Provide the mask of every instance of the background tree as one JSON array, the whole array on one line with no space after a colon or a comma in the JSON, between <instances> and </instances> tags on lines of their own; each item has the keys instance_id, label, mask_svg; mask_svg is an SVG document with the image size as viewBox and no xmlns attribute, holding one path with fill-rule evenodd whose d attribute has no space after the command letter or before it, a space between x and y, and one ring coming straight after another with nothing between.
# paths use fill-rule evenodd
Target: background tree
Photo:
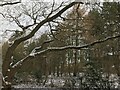
<instances>
[{"instance_id":1,"label":"background tree","mask_svg":"<svg viewBox=\"0 0 120 90\"><path fill-rule=\"evenodd\" d=\"M29 61L30 65L27 69L29 74L33 75L37 78L39 83L39 78L41 78L41 75L48 77L48 75L52 75L56 76L55 74L63 76L72 75L76 77L76 76L81 74L81 72L85 74L87 79L91 80L95 79L90 77L97 75L98 76L96 82L98 82L99 83L94 83L94 85L99 85L102 81L99 80L103 77L101 77L101 71L97 72L95 71L100 70L104 67L103 71L109 75L109 68L114 64L107 66L107 70L104 66L104 64L106 64L108 59L110 59L109 54L111 57L113 54L113 44L112 40L117 40L120 36L118 32L118 31L113 32L111 33L112 30L117 30L120 28L115 28L119 25L115 25L112 29L108 26L106 26L108 18L106 18L107 16L101 13L105 12L103 8L107 9L107 13L108 11L110 12L108 8L112 8L110 7L105 7L107 6L104 2L102 9L101 9L94 7L91 11L86 14L84 13L84 9L79 11L80 4L84 4L81 2L73 2L66 6L62 8L61 8L63 4L57 7L59 8L54 9L54 2L51 6L50 4L51 13L45 11L50 8L45 6L47 4L43 3L33 3L33 7L30 10L24 5L21 6L22 9L20 13L18 13L15 17L13 13L9 12L6 14L6 18L8 18L11 22L11 20L16 23L16 24L21 30L25 32L25 34L20 37L12 38L13 42L8 43L8 47L6 51L6 53L3 60L2 70L3 76L3 85L6 90L10 90L12 82L14 77L18 71L18 70L22 70L20 72L25 71L24 69L24 65L27 65ZM51 35L49 35L43 34L39 39L35 41L36 40L32 38L40 29L40 28L45 25L49 25ZM77 5L73 8L72 12L65 17L61 16L61 14L74 5ZM89 61L94 62L96 62L93 60L100 60L103 66L98 67L94 66L94 63L90 64ZM83 67L85 63L89 63L89 66L93 68L91 69L92 68L85 69L89 71L89 73L83 72ZM30 17L29 22L28 24L26 20L21 20L21 17L23 13L23 16L27 16L26 18ZM15 53L18 53L18 51L22 53L20 57ZM94 18L98 18L98 19L102 24L98 24L99 22ZM98 34L97 35L96 30L99 30ZM32 66L32 74L31 71L30 66ZM117 61L119 58L115 56ZM65 20L62 23L61 19ZM52 31L57 30L56 33ZM19 57L19 60L12 60L14 59L18 59ZM105 45L102 48L101 45ZM118 67L116 70L119 71ZM111 17L110 19L109 17L110 21L111 23ZM117 68L119 65L118 66L115 64ZM26 22L28 25L27 25L25 24ZM26 51L23 53L21 52ZM14 63L11 65L9 64ZM96 68L96 70L93 69ZM15 62L12 61L17 61ZM112 51L112 55L111 54Z\"/></svg>"},{"instance_id":2,"label":"background tree","mask_svg":"<svg viewBox=\"0 0 120 90\"><path fill-rule=\"evenodd\" d=\"M119 10L118 12L119 3L113 2L115 3L106 3L106 1L103 5L102 11L101 12L95 11L93 12L95 17L95 18L99 18L100 19L99 22L95 20L93 25L94 25L92 33L91 31L92 35L99 39L102 38L109 36L111 36L119 34L118 26L119 28L118 22L119 22L118 20L119 16L118 14ZM102 57L104 58L103 61L107 61L104 59L106 59L110 60L111 57L111 62L112 62L112 65L109 66L115 65L114 64L115 62L113 61L116 61L116 58L119 56L118 53L118 47L119 47L118 43L119 43L118 39L113 40L115 41L109 41L105 43L104 43L101 45L96 46L97 48L93 50L97 50L98 53L99 51L98 56L100 56L99 54L101 53L101 58ZM104 45L105 47L103 48L102 46ZM99 23L101 22L101 24L97 24ZM117 61L118 60L120 59L117 59ZM99 36L98 34L99 32ZM117 48L116 46L117 44ZM100 52L104 52L102 53ZM107 63L110 64L111 63ZM112 71L111 69L110 71Z\"/></svg>"}]
</instances>

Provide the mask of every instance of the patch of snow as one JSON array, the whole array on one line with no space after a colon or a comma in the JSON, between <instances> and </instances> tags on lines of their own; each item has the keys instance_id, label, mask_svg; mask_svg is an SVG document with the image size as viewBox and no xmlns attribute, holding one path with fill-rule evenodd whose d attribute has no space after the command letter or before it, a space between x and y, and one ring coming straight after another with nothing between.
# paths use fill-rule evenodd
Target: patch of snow
<instances>
[{"instance_id":1,"label":"patch of snow","mask_svg":"<svg viewBox=\"0 0 120 90\"><path fill-rule=\"evenodd\" d=\"M11 62L10 65L11 66L14 64Z\"/></svg>"},{"instance_id":2,"label":"patch of snow","mask_svg":"<svg viewBox=\"0 0 120 90\"><path fill-rule=\"evenodd\" d=\"M30 53L29 56L31 56L35 57L35 53Z\"/></svg>"},{"instance_id":3,"label":"patch of snow","mask_svg":"<svg viewBox=\"0 0 120 90\"><path fill-rule=\"evenodd\" d=\"M4 82L7 84L5 85L10 85L12 83L8 82Z\"/></svg>"},{"instance_id":4,"label":"patch of snow","mask_svg":"<svg viewBox=\"0 0 120 90\"><path fill-rule=\"evenodd\" d=\"M4 76L6 77L2 79L6 80L4 79L9 77L8 76Z\"/></svg>"},{"instance_id":5,"label":"patch of snow","mask_svg":"<svg viewBox=\"0 0 120 90\"><path fill-rule=\"evenodd\" d=\"M8 69L8 72L10 72L10 69Z\"/></svg>"},{"instance_id":6,"label":"patch of snow","mask_svg":"<svg viewBox=\"0 0 120 90\"><path fill-rule=\"evenodd\" d=\"M34 49L37 50L41 48L41 46L37 47Z\"/></svg>"},{"instance_id":7,"label":"patch of snow","mask_svg":"<svg viewBox=\"0 0 120 90\"><path fill-rule=\"evenodd\" d=\"M109 52L108 55L113 55L113 52Z\"/></svg>"},{"instance_id":8,"label":"patch of snow","mask_svg":"<svg viewBox=\"0 0 120 90\"><path fill-rule=\"evenodd\" d=\"M15 41L10 42L12 41L8 41L8 45L11 46L14 42Z\"/></svg>"},{"instance_id":9,"label":"patch of snow","mask_svg":"<svg viewBox=\"0 0 120 90\"><path fill-rule=\"evenodd\" d=\"M116 67L114 66L113 64L112 68Z\"/></svg>"},{"instance_id":10,"label":"patch of snow","mask_svg":"<svg viewBox=\"0 0 120 90\"><path fill-rule=\"evenodd\" d=\"M13 56L11 58L13 61Z\"/></svg>"}]
</instances>

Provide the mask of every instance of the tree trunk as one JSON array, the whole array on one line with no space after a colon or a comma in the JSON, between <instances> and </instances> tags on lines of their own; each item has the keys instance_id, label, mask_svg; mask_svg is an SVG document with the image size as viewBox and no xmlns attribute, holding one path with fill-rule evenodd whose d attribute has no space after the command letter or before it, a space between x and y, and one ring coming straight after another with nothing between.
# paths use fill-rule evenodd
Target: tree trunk
<instances>
[{"instance_id":1,"label":"tree trunk","mask_svg":"<svg viewBox=\"0 0 120 90\"><path fill-rule=\"evenodd\" d=\"M75 56L74 59L74 68L73 66L74 69L73 76L77 76L77 50L75 50L74 55Z\"/></svg>"},{"instance_id":2,"label":"tree trunk","mask_svg":"<svg viewBox=\"0 0 120 90\"><path fill-rule=\"evenodd\" d=\"M2 76L2 90L12 90L12 83L15 73L17 69L10 69L10 71L9 71L5 74ZM5 75L5 76L4 77L4 75Z\"/></svg>"},{"instance_id":3,"label":"tree trunk","mask_svg":"<svg viewBox=\"0 0 120 90\"><path fill-rule=\"evenodd\" d=\"M57 77L59 77L59 64L57 67Z\"/></svg>"},{"instance_id":4,"label":"tree trunk","mask_svg":"<svg viewBox=\"0 0 120 90\"><path fill-rule=\"evenodd\" d=\"M6 84L6 83L3 79L2 82L2 89L0 90L12 90L12 86L10 80L9 83Z\"/></svg>"},{"instance_id":5,"label":"tree trunk","mask_svg":"<svg viewBox=\"0 0 120 90\"><path fill-rule=\"evenodd\" d=\"M3 89L0 90L12 90L12 89L11 85L7 85L1 88Z\"/></svg>"}]
</instances>

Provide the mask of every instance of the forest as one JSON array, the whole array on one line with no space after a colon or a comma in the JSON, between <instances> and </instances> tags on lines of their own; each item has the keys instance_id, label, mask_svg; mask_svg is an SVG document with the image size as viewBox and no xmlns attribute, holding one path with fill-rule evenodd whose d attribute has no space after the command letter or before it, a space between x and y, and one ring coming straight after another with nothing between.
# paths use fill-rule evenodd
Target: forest
<instances>
[{"instance_id":1,"label":"forest","mask_svg":"<svg viewBox=\"0 0 120 90\"><path fill-rule=\"evenodd\" d=\"M81 88L78 90L111 90L116 88L120 88L120 27L120 2L97 2L93 3L83 2L60 3L59 6L57 3L37 2L36 1L31 3L24 3L11 5L7 7L6 6L8 3L2 6L1 3L0 7L4 8L5 12L1 14L6 20L13 24L14 29L5 29L3 35L5 39L4 43L2 45L2 71L3 81L2 79L3 90L9 90L14 87L23 88L30 88L34 87L39 88L37 87L44 88L69 88L66 90L74 90L72 88Z\"/></svg>"}]
</instances>

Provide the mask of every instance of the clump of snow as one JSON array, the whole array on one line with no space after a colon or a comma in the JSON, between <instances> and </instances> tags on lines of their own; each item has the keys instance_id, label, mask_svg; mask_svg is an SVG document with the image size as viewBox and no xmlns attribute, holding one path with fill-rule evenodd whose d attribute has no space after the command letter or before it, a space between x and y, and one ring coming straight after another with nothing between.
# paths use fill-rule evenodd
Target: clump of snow
<instances>
[{"instance_id":1,"label":"clump of snow","mask_svg":"<svg viewBox=\"0 0 120 90\"><path fill-rule=\"evenodd\" d=\"M31 56L35 57L35 53L30 53L29 56Z\"/></svg>"},{"instance_id":2,"label":"clump of snow","mask_svg":"<svg viewBox=\"0 0 120 90\"><path fill-rule=\"evenodd\" d=\"M108 55L113 55L113 52L109 52L111 53L108 53Z\"/></svg>"},{"instance_id":3,"label":"clump of snow","mask_svg":"<svg viewBox=\"0 0 120 90\"><path fill-rule=\"evenodd\" d=\"M23 59L19 61L13 66L11 67L14 68L18 66L18 65L22 65L22 62L25 60Z\"/></svg>"},{"instance_id":4,"label":"clump of snow","mask_svg":"<svg viewBox=\"0 0 120 90\"><path fill-rule=\"evenodd\" d=\"M8 72L10 72L10 69L8 69Z\"/></svg>"}]
</instances>

